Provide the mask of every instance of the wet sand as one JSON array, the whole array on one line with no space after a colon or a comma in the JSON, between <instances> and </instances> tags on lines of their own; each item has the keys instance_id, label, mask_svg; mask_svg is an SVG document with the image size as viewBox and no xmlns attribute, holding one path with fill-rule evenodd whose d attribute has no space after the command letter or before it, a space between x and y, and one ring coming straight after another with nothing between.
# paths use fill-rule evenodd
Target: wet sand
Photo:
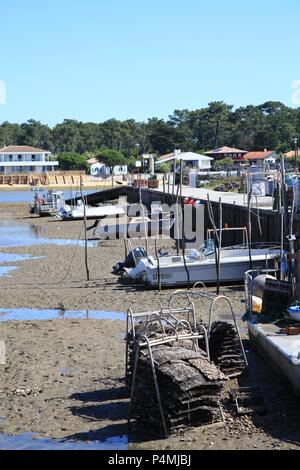
<instances>
[{"instance_id":1,"label":"wet sand","mask_svg":"<svg viewBox=\"0 0 300 470\"><path fill-rule=\"evenodd\" d=\"M54 438L103 439L113 436L122 436L128 433L126 421L128 398L124 386L124 322L108 320L74 320L61 317L50 321L10 322L0 323L0 340L5 340L7 351L7 364L0 366L0 418L0 432L16 434L24 432L33 432ZM5 309L26 307L57 309L62 303L65 309L86 309L124 312L131 306L135 311L157 308L160 302L164 303L173 290L164 290L160 293L153 290L143 290L133 285L123 284L111 273L112 265L124 259L124 243L120 241L105 241L98 248L88 248L90 282L86 282L83 248L74 246L39 245L0 249L4 253L31 254L42 258L12 263L19 268L6 277L0 277L1 307ZM199 428L192 429L181 435L173 436L166 440L154 440L148 436L130 435L130 447L161 449L219 449L296 448L300 441L300 434L297 429L299 402L256 353L248 342L245 324L241 324L250 363L250 374L238 382L245 385L260 386L264 394L268 412L267 416L237 417L234 412L226 414L225 427L203 431ZM0 222L5 220L15 224L22 223L33 227L37 234L44 237L76 240L82 237L82 221L64 222L51 218L40 218L27 214L27 204L1 205L0 206ZM244 294L241 285L235 288L225 287L221 290L232 299L235 312L240 315L244 310ZM207 318L208 304L196 303L198 318ZM162 240L158 246L169 248L174 245L172 241ZM225 307L220 305L217 313L226 314Z\"/></svg>"}]
</instances>

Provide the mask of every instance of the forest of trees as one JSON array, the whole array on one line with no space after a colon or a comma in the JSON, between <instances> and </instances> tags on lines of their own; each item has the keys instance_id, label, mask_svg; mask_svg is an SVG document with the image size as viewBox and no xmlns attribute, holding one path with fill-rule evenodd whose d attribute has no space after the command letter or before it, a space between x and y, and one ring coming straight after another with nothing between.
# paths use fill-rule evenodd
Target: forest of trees
<instances>
[{"instance_id":1,"label":"forest of trees","mask_svg":"<svg viewBox=\"0 0 300 470\"><path fill-rule=\"evenodd\" d=\"M133 119L122 121L111 119L101 123L83 122L67 119L52 128L32 119L22 124L3 122L0 126L0 147L7 145L27 145L39 147L50 151L55 154L66 152L89 155L93 156L103 149L110 149L120 151L127 159L143 153L150 153L162 154L171 152L176 148L186 151L204 151L226 145L247 150L275 150L279 152L285 152L294 148L293 138L300 136L300 108L290 108L279 102L270 101L258 106L250 105L236 109L223 102L218 101L209 103L208 107L192 111L186 110L176 110L165 120L152 117L146 122L137 122Z\"/></svg>"}]
</instances>

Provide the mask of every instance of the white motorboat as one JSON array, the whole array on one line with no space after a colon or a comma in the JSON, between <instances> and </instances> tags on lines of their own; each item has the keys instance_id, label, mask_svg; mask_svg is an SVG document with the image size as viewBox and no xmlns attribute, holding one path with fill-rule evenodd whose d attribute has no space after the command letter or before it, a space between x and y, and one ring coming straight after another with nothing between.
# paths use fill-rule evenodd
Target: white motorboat
<instances>
[{"instance_id":1,"label":"white motorboat","mask_svg":"<svg viewBox=\"0 0 300 470\"><path fill-rule=\"evenodd\" d=\"M86 206L85 210L87 219L100 219L108 217L113 217L126 214L125 208L120 206L113 205L102 206L94 207ZM69 206L65 204L58 212L57 216L64 220L82 220L84 217L84 205L82 201L83 200L79 200L78 205L74 207Z\"/></svg>"},{"instance_id":2,"label":"white motorboat","mask_svg":"<svg viewBox=\"0 0 300 470\"><path fill-rule=\"evenodd\" d=\"M194 250L187 250L185 256L185 261L182 254L178 256L174 255L163 256L159 258L159 264L157 259L151 256L146 257L139 260L135 267L131 268L124 268L128 276L136 281L156 288L159 284L159 275L161 287L181 286L189 284L192 285L200 281L209 284L214 284L217 280L216 263L212 240L207 240L202 251ZM231 248L222 248L220 259L220 280L224 283L231 283L243 281L245 273L249 268L250 264L249 253L249 249L245 247L233 247ZM275 260L280 257L280 250L269 248L257 248L251 250L251 259L252 269L268 267L273 267Z\"/></svg>"}]
</instances>

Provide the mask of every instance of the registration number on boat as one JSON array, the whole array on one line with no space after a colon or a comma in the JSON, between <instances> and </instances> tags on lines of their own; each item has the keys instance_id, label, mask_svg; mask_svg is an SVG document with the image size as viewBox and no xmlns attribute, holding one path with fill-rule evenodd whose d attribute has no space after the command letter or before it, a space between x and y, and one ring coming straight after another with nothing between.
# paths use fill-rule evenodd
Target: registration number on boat
<instances>
[{"instance_id":1,"label":"registration number on boat","mask_svg":"<svg viewBox=\"0 0 300 470\"><path fill-rule=\"evenodd\" d=\"M161 281L163 279L171 279L173 278L173 274L171 273L167 274L169 273L162 273L160 276ZM159 280L158 279L158 274L154 274L153 277L153 281Z\"/></svg>"}]
</instances>

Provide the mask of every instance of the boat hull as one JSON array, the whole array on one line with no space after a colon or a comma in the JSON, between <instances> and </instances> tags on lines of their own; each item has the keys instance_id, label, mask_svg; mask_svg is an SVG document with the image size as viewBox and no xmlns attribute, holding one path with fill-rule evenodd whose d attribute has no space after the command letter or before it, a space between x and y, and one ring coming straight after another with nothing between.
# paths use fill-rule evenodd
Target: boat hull
<instances>
[{"instance_id":1,"label":"boat hull","mask_svg":"<svg viewBox=\"0 0 300 470\"><path fill-rule=\"evenodd\" d=\"M182 261L182 257L174 257L170 258L160 258L160 283L162 287L174 287L179 286L192 285L200 281L206 284L215 284L217 280L216 265L213 256L209 259L190 262L187 260L185 267ZM220 273L220 283L236 283L244 281L245 272L250 269L250 265L249 256L228 257L221 260ZM151 263L145 262L144 266L142 264L136 268L136 280L145 284L151 287L157 287L159 283L157 263ZM279 253L269 254L261 253L263 254L253 256L251 269L264 268L273 268Z\"/></svg>"}]
</instances>

